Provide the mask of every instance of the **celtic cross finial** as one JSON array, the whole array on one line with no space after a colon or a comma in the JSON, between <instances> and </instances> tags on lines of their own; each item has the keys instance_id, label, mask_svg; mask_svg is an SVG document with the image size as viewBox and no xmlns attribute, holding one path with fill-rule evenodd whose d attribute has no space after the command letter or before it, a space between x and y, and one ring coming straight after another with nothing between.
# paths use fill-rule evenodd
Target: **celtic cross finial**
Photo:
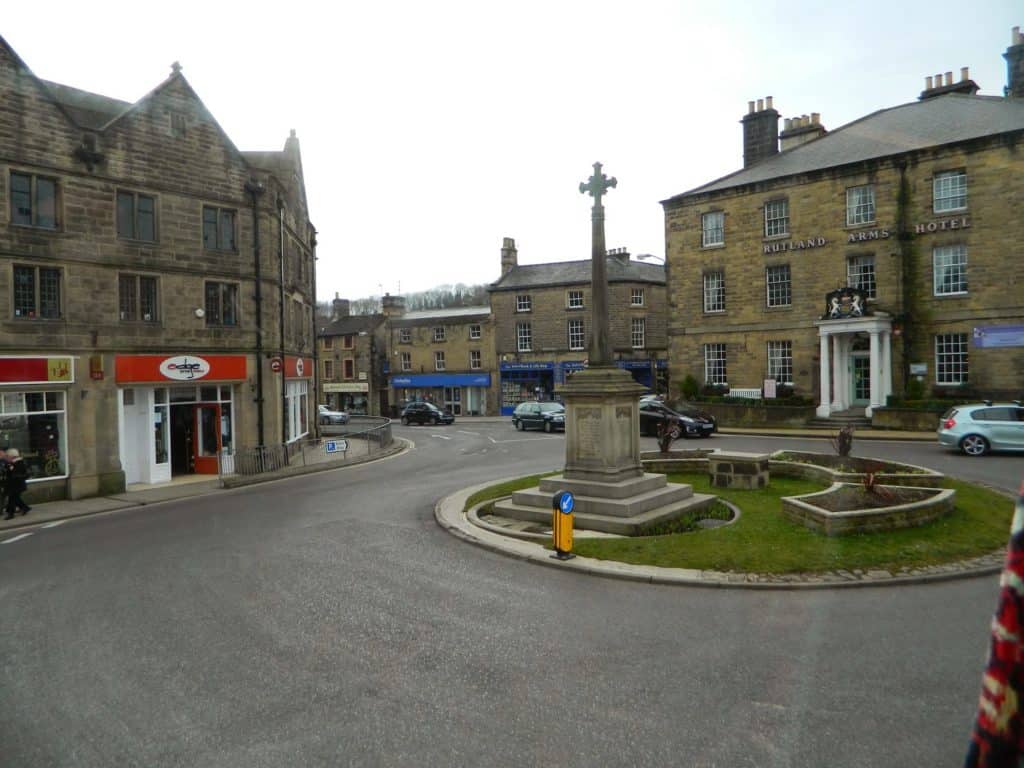
<instances>
[{"instance_id":1,"label":"celtic cross finial","mask_svg":"<svg viewBox=\"0 0 1024 768\"><path fill-rule=\"evenodd\" d=\"M581 182L579 186L580 192L585 194L588 193L595 199L594 208L602 208L601 197L609 188L614 188L618 185L615 177L608 177L602 173L602 164L596 161L593 165L594 172L587 182Z\"/></svg>"}]
</instances>

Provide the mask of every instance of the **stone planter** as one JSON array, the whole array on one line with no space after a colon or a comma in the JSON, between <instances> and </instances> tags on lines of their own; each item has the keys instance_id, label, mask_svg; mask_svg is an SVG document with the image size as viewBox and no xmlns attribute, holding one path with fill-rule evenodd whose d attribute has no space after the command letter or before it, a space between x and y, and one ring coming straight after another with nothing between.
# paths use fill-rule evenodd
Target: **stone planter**
<instances>
[{"instance_id":1,"label":"stone planter","mask_svg":"<svg viewBox=\"0 0 1024 768\"><path fill-rule=\"evenodd\" d=\"M900 486L882 486L879 491L894 495L896 503L888 506L866 507L836 511L830 508L829 498L847 489L860 490L862 486L846 483L834 483L830 488L816 493L782 499L783 513L791 520L828 536L837 536L854 533L892 530L919 526L952 512L955 505L955 490Z\"/></svg>"},{"instance_id":2,"label":"stone planter","mask_svg":"<svg viewBox=\"0 0 1024 768\"><path fill-rule=\"evenodd\" d=\"M940 488L945 475L928 468L884 460L860 457L840 457L831 455L805 452L786 451L773 453L770 463L770 472L784 476L797 477L827 483L861 483L868 471L876 471L879 484L909 487ZM843 462L857 470L852 472L847 469L834 468L828 465ZM788 461L777 457L785 454L807 461Z\"/></svg>"}]
</instances>

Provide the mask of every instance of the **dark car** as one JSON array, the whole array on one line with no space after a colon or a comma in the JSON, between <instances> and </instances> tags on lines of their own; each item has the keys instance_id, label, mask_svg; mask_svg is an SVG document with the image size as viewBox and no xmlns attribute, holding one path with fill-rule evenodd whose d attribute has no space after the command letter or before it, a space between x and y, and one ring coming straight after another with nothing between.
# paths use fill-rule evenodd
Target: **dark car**
<instances>
[{"instance_id":1,"label":"dark car","mask_svg":"<svg viewBox=\"0 0 1024 768\"><path fill-rule=\"evenodd\" d=\"M424 402L416 402L406 405L401 414L401 424L450 424L454 422L454 415L442 410L432 403Z\"/></svg>"},{"instance_id":2,"label":"dark car","mask_svg":"<svg viewBox=\"0 0 1024 768\"><path fill-rule=\"evenodd\" d=\"M542 429L547 432L558 431L565 431L565 408L561 403L548 401L544 402L528 401L518 405L513 413L512 422L517 429L522 430L531 428Z\"/></svg>"},{"instance_id":3,"label":"dark car","mask_svg":"<svg viewBox=\"0 0 1024 768\"><path fill-rule=\"evenodd\" d=\"M654 400L641 401L639 406L640 424L640 433L644 435L657 436L660 425L671 421L673 440L682 437L709 437L718 429L714 417L686 404L675 404L675 407L670 407L664 403Z\"/></svg>"}]
</instances>

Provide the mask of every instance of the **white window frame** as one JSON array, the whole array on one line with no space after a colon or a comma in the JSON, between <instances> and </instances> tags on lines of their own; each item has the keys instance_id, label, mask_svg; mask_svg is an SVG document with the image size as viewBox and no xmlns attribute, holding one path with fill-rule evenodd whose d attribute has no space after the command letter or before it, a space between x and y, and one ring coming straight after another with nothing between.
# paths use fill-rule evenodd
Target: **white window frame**
<instances>
[{"instance_id":1,"label":"white window frame","mask_svg":"<svg viewBox=\"0 0 1024 768\"><path fill-rule=\"evenodd\" d=\"M967 384L969 373L968 333L955 333L935 334L935 381L937 385L948 386L959 386Z\"/></svg>"},{"instance_id":2,"label":"white window frame","mask_svg":"<svg viewBox=\"0 0 1024 768\"><path fill-rule=\"evenodd\" d=\"M702 228L702 247L710 247L721 246L725 244L724 237L724 211L712 211L702 214L701 218Z\"/></svg>"},{"instance_id":3,"label":"white window frame","mask_svg":"<svg viewBox=\"0 0 1024 768\"><path fill-rule=\"evenodd\" d=\"M968 257L966 244L933 247L933 292L935 296L962 296L968 294L968 281L967 277ZM946 279L948 275L953 275L955 281L955 290L946 290L947 285L954 281Z\"/></svg>"},{"instance_id":4,"label":"white window frame","mask_svg":"<svg viewBox=\"0 0 1024 768\"><path fill-rule=\"evenodd\" d=\"M412 370L411 352L400 352L400 364L402 372L408 372Z\"/></svg>"},{"instance_id":5,"label":"white window frame","mask_svg":"<svg viewBox=\"0 0 1024 768\"><path fill-rule=\"evenodd\" d=\"M792 341L788 340L767 341L767 369L769 378L774 378L778 384L793 385L793 370Z\"/></svg>"},{"instance_id":6,"label":"white window frame","mask_svg":"<svg viewBox=\"0 0 1024 768\"><path fill-rule=\"evenodd\" d=\"M38 444L33 445L30 438L33 433L40 435L48 434L48 430L34 430L29 426L32 419L40 417L56 417L57 427L57 444L52 446L57 451L58 474L28 477L28 483L68 477L67 393L62 390L32 391L15 391L0 392L0 413L4 422L9 426L23 421L24 429L12 429L5 437L4 447L17 448L24 456L42 451ZM29 398L36 400L42 407L29 410ZM47 399L51 399L51 405L47 405ZM49 459L42 466L48 466ZM23 441L21 435L25 436Z\"/></svg>"},{"instance_id":7,"label":"white window frame","mask_svg":"<svg viewBox=\"0 0 1024 768\"><path fill-rule=\"evenodd\" d=\"M718 343L707 343L703 345L705 371L704 379L707 384L728 385L727 366L727 348L726 343Z\"/></svg>"},{"instance_id":8,"label":"white window frame","mask_svg":"<svg viewBox=\"0 0 1024 768\"><path fill-rule=\"evenodd\" d=\"M645 302L644 288L631 288L631 298L630 305L634 307L643 307Z\"/></svg>"},{"instance_id":9,"label":"white window frame","mask_svg":"<svg viewBox=\"0 0 1024 768\"><path fill-rule=\"evenodd\" d=\"M718 313L726 311L726 292L724 270L703 273L703 301L704 313Z\"/></svg>"},{"instance_id":10,"label":"white window frame","mask_svg":"<svg viewBox=\"0 0 1024 768\"><path fill-rule=\"evenodd\" d=\"M478 370L482 368L482 355L480 350L470 350L470 370Z\"/></svg>"},{"instance_id":11,"label":"white window frame","mask_svg":"<svg viewBox=\"0 0 1024 768\"><path fill-rule=\"evenodd\" d=\"M784 198L767 201L764 207L764 234L765 238L785 236L789 234L789 219L788 198Z\"/></svg>"},{"instance_id":12,"label":"white window frame","mask_svg":"<svg viewBox=\"0 0 1024 768\"><path fill-rule=\"evenodd\" d=\"M433 329L433 342L442 342L446 341L446 331L444 326L435 326Z\"/></svg>"},{"instance_id":13,"label":"white window frame","mask_svg":"<svg viewBox=\"0 0 1024 768\"><path fill-rule=\"evenodd\" d=\"M792 306L792 274L791 265L787 264L768 265L765 269L766 299L766 306L774 308Z\"/></svg>"},{"instance_id":14,"label":"white window frame","mask_svg":"<svg viewBox=\"0 0 1024 768\"><path fill-rule=\"evenodd\" d=\"M530 322L518 323L516 326L517 351L522 352L528 352L532 351L532 328Z\"/></svg>"},{"instance_id":15,"label":"white window frame","mask_svg":"<svg viewBox=\"0 0 1024 768\"><path fill-rule=\"evenodd\" d=\"M445 352L441 350L434 351L434 363L436 371L442 371L446 370Z\"/></svg>"},{"instance_id":16,"label":"white window frame","mask_svg":"<svg viewBox=\"0 0 1024 768\"><path fill-rule=\"evenodd\" d=\"M583 320L575 318L568 320L567 327L568 348L572 351L576 351L585 349L585 332Z\"/></svg>"},{"instance_id":17,"label":"white window frame","mask_svg":"<svg viewBox=\"0 0 1024 768\"><path fill-rule=\"evenodd\" d=\"M646 345L646 322L644 317L633 317L631 320L631 347L634 349L643 349Z\"/></svg>"},{"instance_id":18,"label":"white window frame","mask_svg":"<svg viewBox=\"0 0 1024 768\"><path fill-rule=\"evenodd\" d=\"M399 328L399 343L411 343L412 339L411 328Z\"/></svg>"},{"instance_id":19,"label":"white window frame","mask_svg":"<svg viewBox=\"0 0 1024 768\"><path fill-rule=\"evenodd\" d=\"M847 189L847 226L859 226L872 223L876 220L874 186L869 184L850 188Z\"/></svg>"},{"instance_id":20,"label":"white window frame","mask_svg":"<svg viewBox=\"0 0 1024 768\"><path fill-rule=\"evenodd\" d=\"M966 171L948 171L935 174L933 178L933 212L938 213L966 210L967 206L968 184Z\"/></svg>"},{"instance_id":21,"label":"white window frame","mask_svg":"<svg viewBox=\"0 0 1024 768\"><path fill-rule=\"evenodd\" d=\"M285 400L287 436L286 442L291 443L301 438L309 433L309 419L303 417L308 415L308 393L309 385L307 380L288 380L286 384Z\"/></svg>"},{"instance_id":22,"label":"white window frame","mask_svg":"<svg viewBox=\"0 0 1024 768\"><path fill-rule=\"evenodd\" d=\"M532 299L530 294L518 294L516 297L516 312L530 312L532 309Z\"/></svg>"},{"instance_id":23,"label":"white window frame","mask_svg":"<svg viewBox=\"0 0 1024 768\"><path fill-rule=\"evenodd\" d=\"M480 324L471 324L469 328L469 340L477 340L481 339L482 335L482 330Z\"/></svg>"},{"instance_id":24,"label":"white window frame","mask_svg":"<svg viewBox=\"0 0 1024 768\"><path fill-rule=\"evenodd\" d=\"M865 291L869 299L877 299L877 275L875 269L875 254L856 254L847 259L847 286L858 288Z\"/></svg>"},{"instance_id":25,"label":"white window frame","mask_svg":"<svg viewBox=\"0 0 1024 768\"><path fill-rule=\"evenodd\" d=\"M567 301L566 305L568 309L584 309L584 294L582 290L574 290L567 290Z\"/></svg>"}]
</instances>

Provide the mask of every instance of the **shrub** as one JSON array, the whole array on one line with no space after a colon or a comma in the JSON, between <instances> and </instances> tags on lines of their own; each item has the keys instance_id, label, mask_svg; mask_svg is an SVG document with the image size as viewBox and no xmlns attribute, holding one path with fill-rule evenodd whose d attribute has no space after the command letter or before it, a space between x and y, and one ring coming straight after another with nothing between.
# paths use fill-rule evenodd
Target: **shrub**
<instances>
[{"instance_id":1,"label":"shrub","mask_svg":"<svg viewBox=\"0 0 1024 768\"><path fill-rule=\"evenodd\" d=\"M688 400L695 400L699 392L699 385L695 377L691 374L687 374L682 383L680 388L683 399Z\"/></svg>"},{"instance_id":2,"label":"shrub","mask_svg":"<svg viewBox=\"0 0 1024 768\"><path fill-rule=\"evenodd\" d=\"M852 450L854 430L852 426L847 426L840 429L838 433L832 440L833 447L837 455L841 457L845 457L849 456Z\"/></svg>"}]
</instances>

